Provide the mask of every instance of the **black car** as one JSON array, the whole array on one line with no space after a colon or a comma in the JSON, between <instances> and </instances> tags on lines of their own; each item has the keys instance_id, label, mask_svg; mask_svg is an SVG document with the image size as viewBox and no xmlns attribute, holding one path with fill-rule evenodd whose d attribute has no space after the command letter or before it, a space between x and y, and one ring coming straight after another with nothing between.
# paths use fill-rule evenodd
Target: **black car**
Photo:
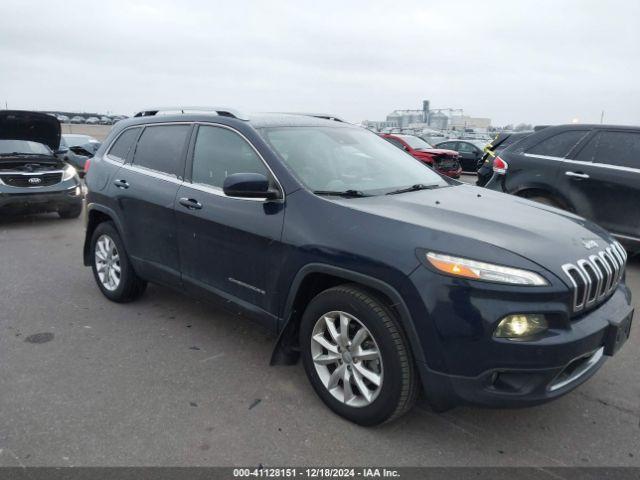
<instances>
[{"instance_id":1,"label":"black car","mask_svg":"<svg viewBox=\"0 0 640 480\"><path fill-rule=\"evenodd\" d=\"M487 143L480 140L457 140L454 139L436 144L435 147L438 148L456 151L459 153L462 172L473 173L477 172L479 166L479 162L482 158L484 154L484 149Z\"/></svg>"},{"instance_id":2,"label":"black car","mask_svg":"<svg viewBox=\"0 0 640 480\"><path fill-rule=\"evenodd\" d=\"M81 214L83 201L81 184L75 169L55 156L54 152L58 149L60 141L60 124L56 117L36 112L0 110L0 211L2 215L12 213L56 212L63 218L74 218Z\"/></svg>"},{"instance_id":3,"label":"black car","mask_svg":"<svg viewBox=\"0 0 640 480\"><path fill-rule=\"evenodd\" d=\"M411 408L420 390L438 411L465 403L493 406L523 406L546 402L566 393L588 379L628 338L632 317L631 294L624 281L626 253L604 229L565 212L445 178L370 131L333 119L281 114L245 115L225 108L164 115L154 108L117 124L93 159L86 178L88 211L84 258L104 296L116 302L132 301L142 295L148 282L163 284L197 297L207 298L259 322L278 335L272 363L294 363L301 357L313 389L333 411L366 426L394 419Z\"/></svg>"},{"instance_id":4,"label":"black car","mask_svg":"<svg viewBox=\"0 0 640 480\"><path fill-rule=\"evenodd\" d=\"M484 154L479 161L477 167L477 173L478 175L476 185L481 186L485 186L489 181L493 174L493 160L502 150L515 143L520 141L533 133L530 130L525 132L512 132L500 133L488 144L484 148Z\"/></svg>"},{"instance_id":5,"label":"black car","mask_svg":"<svg viewBox=\"0 0 640 480\"><path fill-rule=\"evenodd\" d=\"M640 252L640 210L637 205L640 200L640 127L630 127L603 125L578 125L572 124L545 128L500 153L500 163L487 187L528 198L575 213L599 224L609 231L632 251Z\"/></svg>"}]
</instances>

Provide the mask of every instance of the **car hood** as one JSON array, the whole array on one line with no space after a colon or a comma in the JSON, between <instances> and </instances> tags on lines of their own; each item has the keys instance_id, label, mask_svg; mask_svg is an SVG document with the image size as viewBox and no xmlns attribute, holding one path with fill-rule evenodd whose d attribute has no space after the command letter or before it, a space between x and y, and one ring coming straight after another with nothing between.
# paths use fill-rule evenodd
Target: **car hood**
<instances>
[{"instance_id":1,"label":"car hood","mask_svg":"<svg viewBox=\"0 0 640 480\"><path fill-rule=\"evenodd\" d=\"M547 269L562 277L561 265L595 253L599 250L586 250L584 240L595 240L600 250L613 242L613 238L603 229L585 219L564 211L521 198L468 185L453 186L386 196L378 196L355 199L339 200L342 205L364 212L427 229L416 240L423 244L414 246L485 261L493 260L488 258L478 258L477 242L499 247ZM452 236L465 241L453 241Z\"/></svg>"},{"instance_id":2,"label":"car hood","mask_svg":"<svg viewBox=\"0 0 640 480\"><path fill-rule=\"evenodd\" d=\"M5 140L23 140L32 141L44 144L48 146L54 151L59 148L61 132L60 124L56 117L38 112L4 110L0 110L0 139Z\"/></svg>"}]
</instances>

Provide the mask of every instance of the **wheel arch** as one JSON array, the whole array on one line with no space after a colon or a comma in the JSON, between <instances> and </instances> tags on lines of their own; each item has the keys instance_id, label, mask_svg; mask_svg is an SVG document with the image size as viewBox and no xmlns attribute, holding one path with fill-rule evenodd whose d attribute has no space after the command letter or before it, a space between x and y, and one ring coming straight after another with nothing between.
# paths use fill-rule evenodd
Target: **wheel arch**
<instances>
[{"instance_id":1,"label":"wheel arch","mask_svg":"<svg viewBox=\"0 0 640 480\"><path fill-rule=\"evenodd\" d=\"M575 213L575 209L570 202L567 197L555 188L551 188L547 185L525 184L520 186L512 192L512 194L523 198L528 198L532 196L542 196L550 198L558 203L564 209Z\"/></svg>"},{"instance_id":2,"label":"wheel arch","mask_svg":"<svg viewBox=\"0 0 640 480\"><path fill-rule=\"evenodd\" d=\"M122 234L123 231L121 223L118 219L113 210L105 206L96 204L91 204L87 206L87 219L85 237L83 249L83 262L85 266L91 266L91 261L90 254L91 240L93 233L99 224L108 221L112 221L115 225L121 237L123 242L125 242L124 236Z\"/></svg>"},{"instance_id":3,"label":"wheel arch","mask_svg":"<svg viewBox=\"0 0 640 480\"><path fill-rule=\"evenodd\" d=\"M298 330L304 309L310 300L320 292L338 285L349 283L358 285L369 291L380 298L391 310L395 312L404 331L415 360L418 366L425 363L424 353L418 339L414 324L408 308L401 296L396 289L387 283L379 279L357 272L330 265L317 263L307 265L301 268L295 276L290 288L280 317L283 323L271 357L271 365L284 364L296 364L299 359L299 352L296 347Z\"/></svg>"}]
</instances>

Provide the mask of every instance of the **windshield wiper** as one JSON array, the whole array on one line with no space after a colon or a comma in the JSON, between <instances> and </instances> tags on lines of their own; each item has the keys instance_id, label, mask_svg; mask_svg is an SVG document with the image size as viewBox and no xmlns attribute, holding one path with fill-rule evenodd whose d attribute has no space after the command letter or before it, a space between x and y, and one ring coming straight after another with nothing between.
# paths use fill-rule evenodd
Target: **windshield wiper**
<instances>
[{"instance_id":1,"label":"windshield wiper","mask_svg":"<svg viewBox=\"0 0 640 480\"><path fill-rule=\"evenodd\" d=\"M409 187L401 189L396 190L386 193L386 195L391 195L404 193L422 190L430 189L434 189L439 187L439 185L430 185L420 184L416 184Z\"/></svg>"},{"instance_id":2,"label":"windshield wiper","mask_svg":"<svg viewBox=\"0 0 640 480\"><path fill-rule=\"evenodd\" d=\"M316 190L312 192L318 195L339 196L348 198L361 197L365 197L369 196L358 190L349 189L349 190L342 191Z\"/></svg>"}]
</instances>

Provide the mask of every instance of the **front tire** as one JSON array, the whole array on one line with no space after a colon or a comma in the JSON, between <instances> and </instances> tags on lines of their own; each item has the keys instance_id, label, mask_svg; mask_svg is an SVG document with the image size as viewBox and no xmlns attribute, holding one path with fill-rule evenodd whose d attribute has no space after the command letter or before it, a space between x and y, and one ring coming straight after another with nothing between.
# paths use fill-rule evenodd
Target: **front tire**
<instances>
[{"instance_id":1,"label":"front tire","mask_svg":"<svg viewBox=\"0 0 640 480\"><path fill-rule=\"evenodd\" d=\"M103 222L98 225L93 233L91 243L92 268L96 282L104 295L110 300L120 303L130 302L140 297L145 291L147 283L136 274L127 255L124 245L118 232L112 222Z\"/></svg>"},{"instance_id":2,"label":"front tire","mask_svg":"<svg viewBox=\"0 0 640 480\"><path fill-rule=\"evenodd\" d=\"M418 381L415 367L409 345L394 313L375 295L356 285L343 285L326 290L315 297L306 308L300 325L300 344L304 367L310 382L318 395L330 409L347 419L361 425L370 426L393 420L405 413L414 405L418 391Z\"/></svg>"}]
</instances>

